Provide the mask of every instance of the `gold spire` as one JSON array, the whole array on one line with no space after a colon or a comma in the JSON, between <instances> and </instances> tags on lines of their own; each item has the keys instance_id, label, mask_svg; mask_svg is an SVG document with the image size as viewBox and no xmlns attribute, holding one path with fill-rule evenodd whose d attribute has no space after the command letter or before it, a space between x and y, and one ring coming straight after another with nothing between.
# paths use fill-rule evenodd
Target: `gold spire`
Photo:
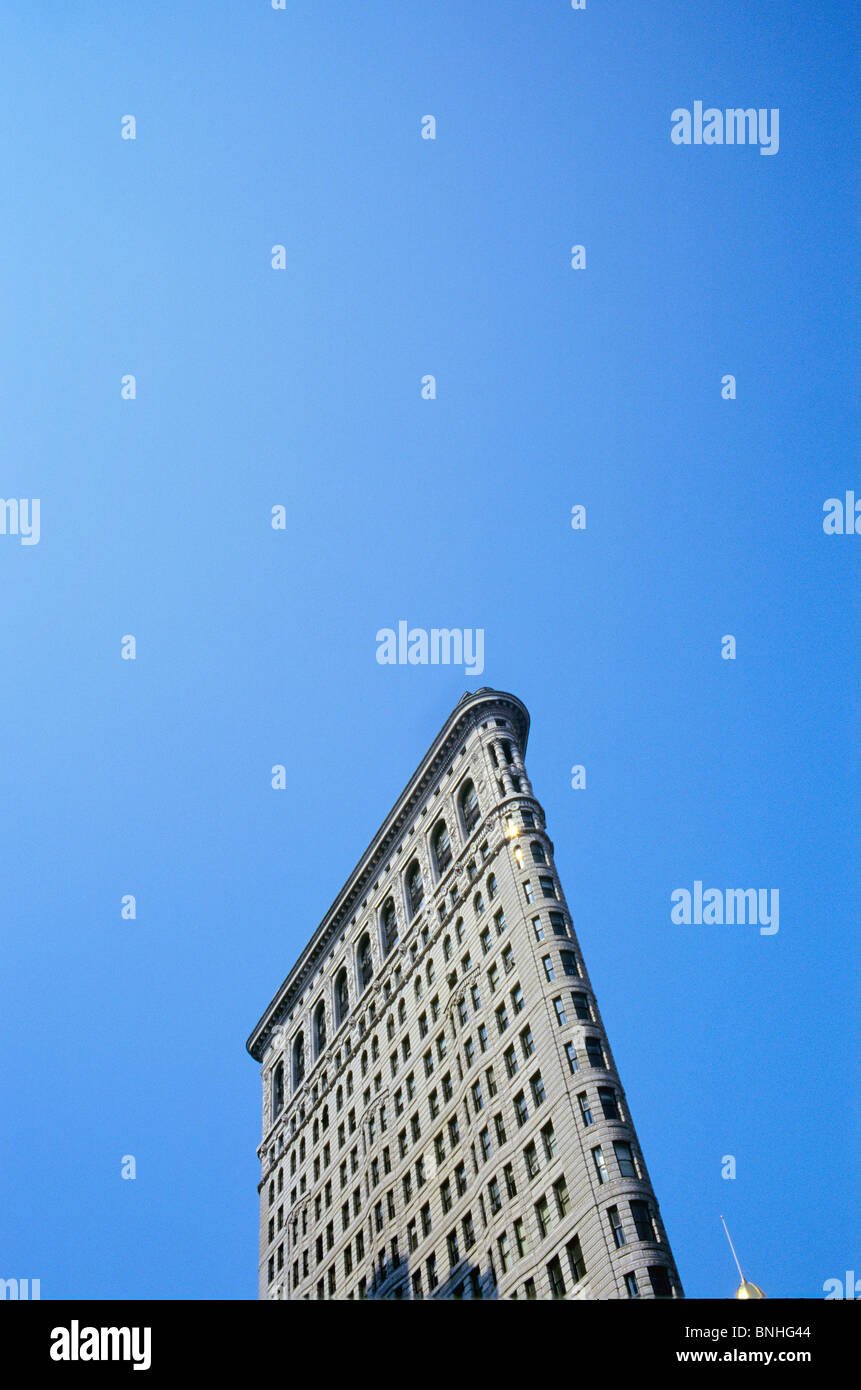
<instances>
[{"instance_id":1,"label":"gold spire","mask_svg":"<svg viewBox=\"0 0 861 1390\"><path fill-rule=\"evenodd\" d=\"M740 1276L740 1282L735 1294L735 1299L758 1299L767 1297L763 1290L753 1283L745 1279L724 1218L721 1214L721 1221Z\"/></svg>"}]
</instances>

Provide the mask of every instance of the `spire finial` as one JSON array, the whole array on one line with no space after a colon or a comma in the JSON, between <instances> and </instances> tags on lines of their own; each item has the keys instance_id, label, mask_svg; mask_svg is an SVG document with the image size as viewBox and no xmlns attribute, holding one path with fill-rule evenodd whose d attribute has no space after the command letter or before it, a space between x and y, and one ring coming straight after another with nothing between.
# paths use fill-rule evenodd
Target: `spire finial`
<instances>
[{"instance_id":1,"label":"spire finial","mask_svg":"<svg viewBox=\"0 0 861 1390\"><path fill-rule=\"evenodd\" d=\"M745 1280L738 1257L723 1215L720 1217L740 1278L740 1283L735 1295L736 1299L765 1298L765 1293L757 1286L749 1281Z\"/></svg>"}]
</instances>

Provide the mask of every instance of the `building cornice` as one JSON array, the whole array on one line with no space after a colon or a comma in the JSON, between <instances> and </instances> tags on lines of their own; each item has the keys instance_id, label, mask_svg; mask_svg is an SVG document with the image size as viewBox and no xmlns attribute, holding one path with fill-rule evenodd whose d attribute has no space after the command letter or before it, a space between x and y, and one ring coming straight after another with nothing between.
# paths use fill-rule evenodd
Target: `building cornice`
<instances>
[{"instance_id":1,"label":"building cornice","mask_svg":"<svg viewBox=\"0 0 861 1390\"><path fill-rule=\"evenodd\" d=\"M473 693L465 694L451 713L313 935L247 1040L246 1048L258 1062L262 1061L275 1029L281 1025L317 968L364 898L385 861L395 852L403 832L419 812L428 792L452 758L457 747L469 730L490 712L497 710L513 720L521 749L525 751L529 728L529 713L517 696L485 687Z\"/></svg>"}]
</instances>

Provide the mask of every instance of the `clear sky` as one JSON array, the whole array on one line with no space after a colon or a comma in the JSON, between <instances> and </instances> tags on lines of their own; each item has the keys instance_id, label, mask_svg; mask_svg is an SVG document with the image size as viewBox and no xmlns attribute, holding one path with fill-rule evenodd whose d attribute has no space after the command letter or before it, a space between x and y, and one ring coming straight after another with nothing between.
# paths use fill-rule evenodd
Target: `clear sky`
<instances>
[{"instance_id":1,"label":"clear sky","mask_svg":"<svg viewBox=\"0 0 861 1390\"><path fill-rule=\"evenodd\" d=\"M2 498L40 498L39 544L0 534L3 831L0 1277L41 1278L43 1297L255 1298L260 1079L244 1040L458 698L483 684L516 692L532 712L529 767L685 1287L690 1296L730 1296L737 1282L718 1218L726 1214L747 1275L773 1295L821 1297L823 1283L861 1265L858 1222L858 536L823 534L823 502L861 488L857 456L857 85L849 3L600 3L575 13L566 0L367 0L361 5L265 0L54 5L11 0L0 11L0 290ZM375 632L398 623L484 629L485 671L377 664ZM697 102L780 110L780 150L671 143L671 111ZM670 893L693 884L780 890L780 931L671 923ZM271 790L270 768L286 765L288 790ZM571 765L587 767L586 790L570 789ZM586 269L571 269L571 245L586 246ZM132 893L139 915L121 920L121 896ZM124 635L136 636L136 661L120 659ZM421 399L423 375L436 376L437 399ZM420 138L422 116L436 117L436 140ZM586 506L586 530L571 529L573 505ZM736 660L721 659L723 635L737 638ZM724 375L737 377L737 399L721 399Z\"/></svg>"}]
</instances>

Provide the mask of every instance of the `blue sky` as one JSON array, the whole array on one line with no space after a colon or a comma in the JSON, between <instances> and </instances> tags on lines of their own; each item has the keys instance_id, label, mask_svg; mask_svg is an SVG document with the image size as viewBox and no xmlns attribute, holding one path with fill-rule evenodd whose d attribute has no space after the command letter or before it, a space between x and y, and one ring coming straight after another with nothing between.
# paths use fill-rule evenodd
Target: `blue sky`
<instances>
[{"instance_id":1,"label":"blue sky","mask_svg":"<svg viewBox=\"0 0 861 1390\"><path fill-rule=\"evenodd\" d=\"M718 1214L725 1213L747 1274L774 1296L822 1297L822 1283L858 1266L858 537L823 534L822 502L861 486L857 460L857 137L848 112L857 83L848 4L597 4L575 13L563 0L323 5L309 1L122 6L82 2L72 8L9 3L0 17L2 496L41 499L39 545L0 535L4 814L0 1277L41 1278L43 1298L255 1298L260 1084L244 1040L463 690L489 684L519 694L533 716L528 763L687 1294L722 1298L736 1285ZM377 665L375 633L397 623L485 629L486 671ZM778 887L781 931L672 925L669 894L698 880L721 887ZM780 150L672 145L669 113L694 103L780 109ZM288 767L288 791L269 788L274 763ZM570 790L571 764L587 766L587 790ZM124 893L137 895L137 921L119 918ZM586 270L569 268L572 244L587 246ZM135 373L138 398L121 400L122 374ZM121 637L136 635L137 660L120 660ZM136 1155L137 1180L120 1179L122 1155ZM437 400L420 399L423 374L437 377ZM737 637L737 660L720 659L723 634ZM437 117L437 140L419 138L423 115ZM737 400L720 399L724 374L737 376ZM737 1156L736 1181L720 1179L723 1155ZM584 533L569 526L576 503L588 508ZM272 245L286 246L286 270L270 268ZM285 531L269 526L274 504L287 507ZM119 138L124 115L136 116L137 139Z\"/></svg>"}]
</instances>

